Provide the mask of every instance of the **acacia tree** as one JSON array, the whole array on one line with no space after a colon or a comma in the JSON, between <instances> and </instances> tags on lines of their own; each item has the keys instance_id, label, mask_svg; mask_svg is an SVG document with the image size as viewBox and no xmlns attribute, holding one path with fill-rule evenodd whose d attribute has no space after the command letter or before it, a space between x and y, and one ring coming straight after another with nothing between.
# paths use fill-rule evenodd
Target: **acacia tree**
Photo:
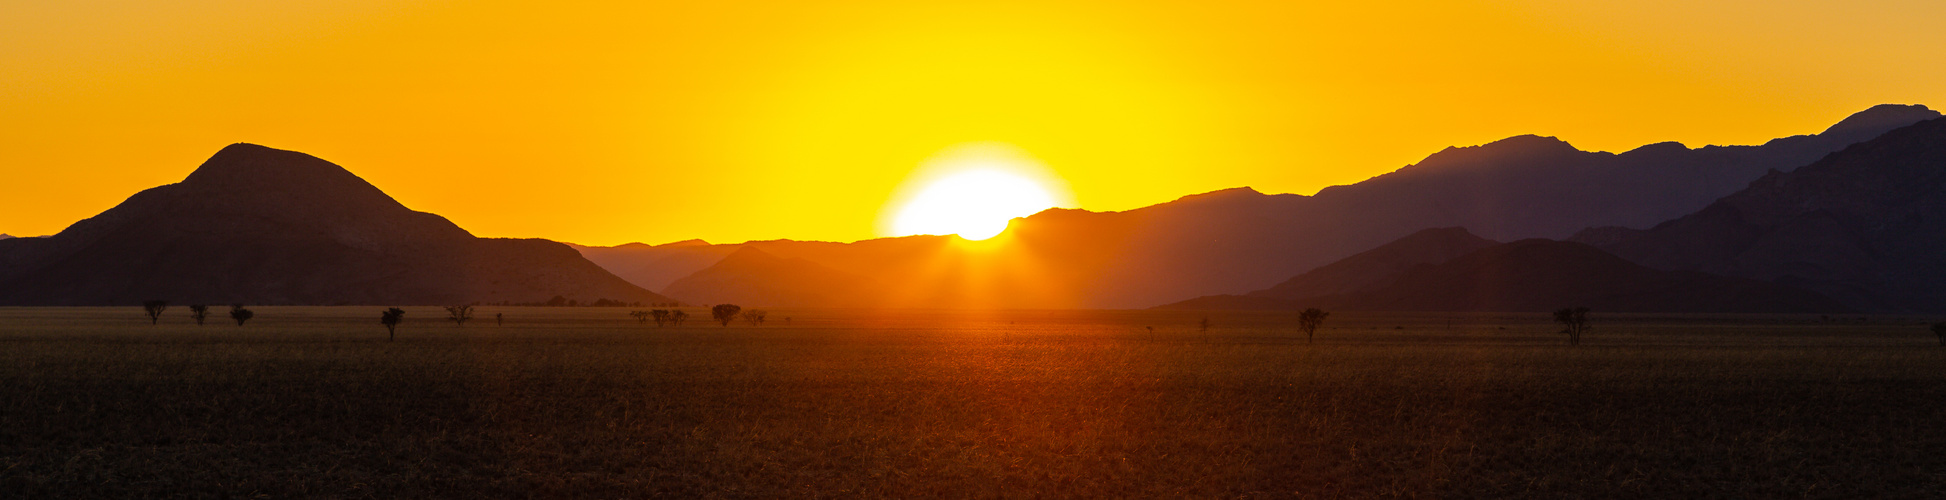
<instances>
[{"instance_id":1,"label":"acacia tree","mask_svg":"<svg viewBox=\"0 0 1946 500\"><path fill-rule=\"evenodd\" d=\"M232 319L235 320L238 326L243 326L245 322L254 317L254 313L246 308L241 304L233 304L229 314Z\"/></svg>"},{"instance_id":2,"label":"acacia tree","mask_svg":"<svg viewBox=\"0 0 1946 500\"><path fill-rule=\"evenodd\" d=\"M388 341L394 341L396 338L396 326L400 324L405 313L402 309L394 307L382 312L381 322L388 330Z\"/></svg>"},{"instance_id":3,"label":"acacia tree","mask_svg":"<svg viewBox=\"0 0 1946 500\"><path fill-rule=\"evenodd\" d=\"M464 323L472 318L473 310L473 306L469 305L456 305L454 306L446 306L445 309L449 314L449 320L455 322L457 326L463 327Z\"/></svg>"},{"instance_id":4,"label":"acacia tree","mask_svg":"<svg viewBox=\"0 0 1946 500\"><path fill-rule=\"evenodd\" d=\"M712 315L715 320L720 322L725 327L736 318L742 307L732 304L719 304L712 307Z\"/></svg>"},{"instance_id":5,"label":"acacia tree","mask_svg":"<svg viewBox=\"0 0 1946 500\"><path fill-rule=\"evenodd\" d=\"M657 325L659 327L661 327L671 320L671 311L663 309L658 309L650 311L650 316Z\"/></svg>"},{"instance_id":6,"label":"acacia tree","mask_svg":"<svg viewBox=\"0 0 1946 500\"><path fill-rule=\"evenodd\" d=\"M1307 334L1307 343L1314 343L1314 337L1315 333L1329 315L1329 313L1316 308L1308 308L1299 315L1299 328Z\"/></svg>"},{"instance_id":7,"label":"acacia tree","mask_svg":"<svg viewBox=\"0 0 1946 500\"><path fill-rule=\"evenodd\" d=\"M160 315L167 309L168 305L167 301L159 300L150 300L142 302L146 314L151 318L152 326L158 323Z\"/></svg>"},{"instance_id":8,"label":"acacia tree","mask_svg":"<svg viewBox=\"0 0 1946 500\"><path fill-rule=\"evenodd\" d=\"M1563 324L1565 328L1561 333L1568 334L1571 345L1579 345L1582 334L1591 329L1587 316L1590 310L1586 307L1576 307L1572 308L1564 308L1554 311L1553 315L1555 321Z\"/></svg>"},{"instance_id":9,"label":"acacia tree","mask_svg":"<svg viewBox=\"0 0 1946 500\"><path fill-rule=\"evenodd\" d=\"M761 326L764 322L767 315L767 311L755 309L751 309L743 312L740 316L748 323L755 326Z\"/></svg>"},{"instance_id":10,"label":"acacia tree","mask_svg":"<svg viewBox=\"0 0 1946 500\"><path fill-rule=\"evenodd\" d=\"M652 313L648 311L643 311L638 310L634 311L630 311L628 314L638 320L638 323L646 323L652 315ZM660 325L660 319L658 319L658 325Z\"/></svg>"},{"instance_id":11,"label":"acacia tree","mask_svg":"<svg viewBox=\"0 0 1946 500\"><path fill-rule=\"evenodd\" d=\"M209 315L209 310L208 305L196 304L189 306L192 318L198 326L202 326Z\"/></svg>"},{"instance_id":12,"label":"acacia tree","mask_svg":"<svg viewBox=\"0 0 1946 500\"><path fill-rule=\"evenodd\" d=\"M1939 337L1942 346L1946 346L1946 322L1942 322L1940 323L1936 323L1931 326L1931 330L1935 335Z\"/></svg>"},{"instance_id":13,"label":"acacia tree","mask_svg":"<svg viewBox=\"0 0 1946 500\"><path fill-rule=\"evenodd\" d=\"M685 322L689 315L683 310L678 309L670 311L669 316L669 321L676 326L680 326Z\"/></svg>"}]
</instances>

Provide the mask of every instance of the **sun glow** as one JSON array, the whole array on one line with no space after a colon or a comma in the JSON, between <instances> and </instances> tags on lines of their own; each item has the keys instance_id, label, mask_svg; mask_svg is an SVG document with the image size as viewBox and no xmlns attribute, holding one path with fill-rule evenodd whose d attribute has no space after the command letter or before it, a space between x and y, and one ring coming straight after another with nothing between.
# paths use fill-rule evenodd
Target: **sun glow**
<instances>
[{"instance_id":1,"label":"sun glow","mask_svg":"<svg viewBox=\"0 0 1946 500\"><path fill-rule=\"evenodd\" d=\"M891 236L956 234L967 240L986 240L1004 232L1012 218L1028 216L1049 208L1075 206L1075 201L1066 181L1054 170L1020 148L1001 142L972 142L946 148L921 163L887 201L880 213L879 234Z\"/></svg>"},{"instance_id":2,"label":"sun glow","mask_svg":"<svg viewBox=\"0 0 1946 500\"><path fill-rule=\"evenodd\" d=\"M894 224L895 232L901 235L924 234L956 234L968 240L985 240L1003 232L1012 218L1026 216L1058 205L1047 190L1032 180L1001 170L971 170L950 175L932 182L901 209Z\"/></svg>"}]
</instances>

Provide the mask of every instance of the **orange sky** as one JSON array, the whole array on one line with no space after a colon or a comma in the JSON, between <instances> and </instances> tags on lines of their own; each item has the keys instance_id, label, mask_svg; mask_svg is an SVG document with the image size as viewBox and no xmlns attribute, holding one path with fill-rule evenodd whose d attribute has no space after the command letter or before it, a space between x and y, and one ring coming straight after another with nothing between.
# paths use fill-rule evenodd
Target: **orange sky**
<instances>
[{"instance_id":1,"label":"orange sky","mask_svg":"<svg viewBox=\"0 0 1946 500\"><path fill-rule=\"evenodd\" d=\"M439 213L481 236L541 237L589 244L774 238L851 240L879 236L879 212L921 162L942 150L970 143L1010 143L1063 176L1081 208L1118 211L1228 186L1304 194L1389 171L1449 145L1471 145L1525 132L1559 136L1585 149L1617 151L1667 139L1691 144L1745 144L1819 129L1878 102L1946 104L1946 2L1672 1L1455 1L1301 4L1293 2L686 2L647 6L630 1L541 7L535 2L174 0L169 2L79 1L0 3L0 233L45 235L112 206L138 190L179 180L225 143L250 142L310 153L346 166L414 209Z\"/></svg>"}]
</instances>

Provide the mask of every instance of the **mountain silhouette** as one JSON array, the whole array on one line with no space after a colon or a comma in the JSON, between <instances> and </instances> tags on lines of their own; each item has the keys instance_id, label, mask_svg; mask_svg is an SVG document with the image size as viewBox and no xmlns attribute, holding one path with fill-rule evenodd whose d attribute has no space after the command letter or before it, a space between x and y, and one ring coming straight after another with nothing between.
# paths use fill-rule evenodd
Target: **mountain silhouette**
<instances>
[{"instance_id":1,"label":"mountain silhouette","mask_svg":"<svg viewBox=\"0 0 1946 500\"><path fill-rule=\"evenodd\" d=\"M781 307L841 307L880 303L883 287L869 278L833 269L799 258L785 258L774 256L754 246L742 246L710 267L676 281L665 289L666 293L705 303L731 303L758 306Z\"/></svg>"},{"instance_id":2,"label":"mountain silhouette","mask_svg":"<svg viewBox=\"0 0 1946 500\"><path fill-rule=\"evenodd\" d=\"M1594 228L1575 235L1575 240L1593 244L1632 261L1657 268L1701 271L1789 284L1829 295L1858 310L1946 312L1946 259L1941 258L1946 247L1946 119L1932 119L1890 132L1790 172L1773 172L1697 212L1647 229Z\"/></svg>"},{"instance_id":3,"label":"mountain silhouette","mask_svg":"<svg viewBox=\"0 0 1946 500\"><path fill-rule=\"evenodd\" d=\"M1341 294L1376 289L1397 281L1402 274L1419 265L1440 263L1498 244L1493 241L1478 237L1463 228L1454 227L1423 230L1398 240L1299 275L1270 288L1248 293L1252 296L1292 299Z\"/></svg>"},{"instance_id":4,"label":"mountain silhouette","mask_svg":"<svg viewBox=\"0 0 1946 500\"><path fill-rule=\"evenodd\" d=\"M1939 114L1923 106L1882 105L1854 114L1819 134L1776 139L1759 146L1713 146L1691 149L1675 143L1653 144L1620 154L1581 151L1556 138L1519 136L1479 146L1447 149L1396 171L1351 185L1327 188L1314 195L1264 194L1245 187L1187 196L1170 202L1119 212L1052 209L1014 220L992 249L966 250L947 237L880 239L852 243L748 242L778 257L794 257L875 280L900 292L887 299L925 307L1135 308L1197 297L1266 289L1288 278L1428 228L1463 227L1484 238L1505 241L1538 237L1564 238L1586 227L1610 226L1642 228L1696 211L1773 170L1788 171L1886 131ZM701 264L693 260L647 272L647 251L641 259L603 260L603 265L640 283L653 284ZM958 262L965 270L953 270L946 262Z\"/></svg>"},{"instance_id":5,"label":"mountain silhouette","mask_svg":"<svg viewBox=\"0 0 1946 500\"><path fill-rule=\"evenodd\" d=\"M1845 312L1843 304L1818 294L1778 284L1685 271L1661 271L1635 264L1584 244L1541 239L1528 239L1484 248L1435 264L1419 264L1399 273L1387 282L1362 289L1308 297L1283 297L1264 294L1203 297L1162 307L1173 309L1296 309L1314 306L1337 310L1391 311L1547 311L1566 306L1585 306L1608 312L1780 313ZM1349 266L1362 265L1355 256Z\"/></svg>"},{"instance_id":6,"label":"mountain silhouette","mask_svg":"<svg viewBox=\"0 0 1946 500\"><path fill-rule=\"evenodd\" d=\"M707 268L736 251L741 246L727 245L712 245L700 239L693 239L659 245L633 243L610 247L600 247L569 244L586 258L614 274L640 287L651 290L661 290L677 280Z\"/></svg>"},{"instance_id":7,"label":"mountain silhouette","mask_svg":"<svg viewBox=\"0 0 1946 500\"><path fill-rule=\"evenodd\" d=\"M235 144L222 149L181 182L141 191L108 211L76 223L52 237L0 240L0 305L126 305L153 298L185 303L429 305L486 302L542 302L556 295L591 301L602 298L622 301L667 302L671 300L616 278L563 244L537 239L483 239L474 236L438 215L410 210L342 167L308 155L248 144Z\"/></svg>"}]
</instances>

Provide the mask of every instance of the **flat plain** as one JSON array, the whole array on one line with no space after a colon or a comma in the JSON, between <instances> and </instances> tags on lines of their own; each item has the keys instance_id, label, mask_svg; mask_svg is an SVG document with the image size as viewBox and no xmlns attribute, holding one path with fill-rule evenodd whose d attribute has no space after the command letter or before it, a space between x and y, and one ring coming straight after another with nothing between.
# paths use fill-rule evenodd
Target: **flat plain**
<instances>
[{"instance_id":1,"label":"flat plain","mask_svg":"<svg viewBox=\"0 0 1946 500\"><path fill-rule=\"evenodd\" d=\"M774 310L765 325L718 326L696 309L683 327L638 323L619 308L481 308L472 322L456 327L439 308L410 308L396 341L388 341L376 307L263 307L241 328L218 315L199 328L176 306L154 327L137 307L121 308L0 308L0 497L255 497L278 498L523 497L1270 497L1613 498L1946 497L1946 353L1921 317L1594 315L1594 329L1582 346L1570 347L1544 314L1335 313L1311 343L1297 331L1295 314L1132 311L950 311Z\"/></svg>"}]
</instances>

